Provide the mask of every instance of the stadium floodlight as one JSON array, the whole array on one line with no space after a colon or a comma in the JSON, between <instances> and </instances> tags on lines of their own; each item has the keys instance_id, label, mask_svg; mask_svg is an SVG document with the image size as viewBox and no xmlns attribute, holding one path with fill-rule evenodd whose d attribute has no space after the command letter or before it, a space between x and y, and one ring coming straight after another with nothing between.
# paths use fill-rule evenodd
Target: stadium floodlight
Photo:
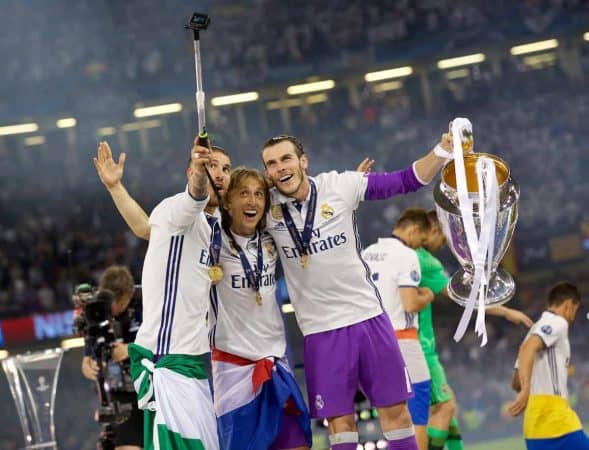
<instances>
[{"instance_id":1,"label":"stadium floodlight","mask_svg":"<svg viewBox=\"0 0 589 450\"><path fill-rule=\"evenodd\" d=\"M583 37L585 41L589 41L589 32L585 32L587 33L584 33Z\"/></svg>"},{"instance_id":2,"label":"stadium floodlight","mask_svg":"<svg viewBox=\"0 0 589 450\"><path fill-rule=\"evenodd\" d=\"M296 95L308 93L333 89L335 86L334 80L328 79L330 80L325 80L295 85L287 86L287 93L290 95Z\"/></svg>"},{"instance_id":3,"label":"stadium floodlight","mask_svg":"<svg viewBox=\"0 0 589 450\"><path fill-rule=\"evenodd\" d=\"M68 128L75 127L77 123L76 119L72 117L67 117L69 118L63 118L56 121L56 126L59 128Z\"/></svg>"},{"instance_id":4,"label":"stadium floodlight","mask_svg":"<svg viewBox=\"0 0 589 450\"><path fill-rule=\"evenodd\" d=\"M135 118L141 118L153 116L169 114L179 112L183 110L182 104L178 103L168 103L170 104L155 105L155 106L135 108L134 113Z\"/></svg>"},{"instance_id":5,"label":"stadium floodlight","mask_svg":"<svg viewBox=\"0 0 589 450\"><path fill-rule=\"evenodd\" d=\"M385 82L374 85L373 90L375 93L379 93L388 91L401 89L403 85L400 81L388 81L390 82Z\"/></svg>"},{"instance_id":6,"label":"stadium floodlight","mask_svg":"<svg viewBox=\"0 0 589 450\"><path fill-rule=\"evenodd\" d=\"M394 68L385 70L367 73L365 74L364 78L366 82L372 82L403 77L411 75L413 72L412 66L404 66L402 67Z\"/></svg>"},{"instance_id":7,"label":"stadium floodlight","mask_svg":"<svg viewBox=\"0 0 589 450\"><path fill-rule=\"evenodd\" d=\"M45 144L46 140L44 136L31 136L26 138L25 139L24 144L27 146L33 146Z\"/></svg>"},{"instance_id":8,"label":"stadium floodlight","mask_svg":"<svg viewBox=\"0 0 589 450\"><path fill-rule=\"evenodd\" d=\"M481 53L477 53L475 54L471 54L458 57L451 58L439 60L437 63L437 67L440 69L447 69L462 66L476 64L483 62L486 58L485 54Z\"/></svg>"},{"instance_id":9,"label":"stadium floodlight","mask_svg":"<svg viewBox=\"0 0 589 450\"><path fill-rule=\"evenodd\" d=\"M0 136L12 135L29 133L38 131L39 128L37 123L23 123L25 124L20 124L5 126L0 127Z\"/></svg>"},{"instance_id":10,"label":"stadium floodlight","mask_svg":"<svg viewBox=\"0 0 589 450\"><path fill-rule=\"evenodd\" d=\"M84 347L85 345L85 341L83 337L78 337L74 338L71 338L62 340L60 345L62 349L70 349Z\"/></svg>"},{"instance_id":11,"label":"stadium floodlight","mask_svg":"<svg viewBox=\"0 0 589 450\"><path fill-rule=\"evenodd\" d=\"M97 134L100 136L110 136L116 134L117 130L115 127L109 127L111 126L107 127L103 127L99 129L98 128Z\"/></svg>"},{"instance_id":12,"label":"stadium floodlight","mask_svg":"<svg viewBox=\"0 0 589 450\"><path fill-rule=\"evenodd\" d=\"M510 53L515 56L530 53L551 49L558 47L559 44L557 39L550 39L546 40L528 43L515 46L510 49Z\"/></svg>"},{"instance_id":13,"label":"stadium floodlight","mask_svg":"<svg viewBox=\"0 0 589 450\"><path fill-rule=\"evenodd\" d=\"M294 311L294 309L291 303L284 303L281 308L283 313L287 314L288 313L293 313Z\"/></svg>"},{"instance_id":14,"label":"stadium floodlight","mask_svg":"<svg viewBox=\"0 0 589 450\"><path fill-rule=\"evenodd\" d=\"M1 351L0 349L0 360L7 358L9 356L9 352L6 350L2 349Z\"/></svg>"},{"instance_id":15,"label":"stadium floodlight","mask_svg":"<svg viewBox=\"0 0 589 450\"><path fill-rule=\"evenodd\" d=\"M253 92L248 92L229 95L223 96L215 97L211 99L211 104L214 106L222 106L241 103L249 102L258 100L259 96L259 92L251 91Z\"/></svg>"}]
</instances>

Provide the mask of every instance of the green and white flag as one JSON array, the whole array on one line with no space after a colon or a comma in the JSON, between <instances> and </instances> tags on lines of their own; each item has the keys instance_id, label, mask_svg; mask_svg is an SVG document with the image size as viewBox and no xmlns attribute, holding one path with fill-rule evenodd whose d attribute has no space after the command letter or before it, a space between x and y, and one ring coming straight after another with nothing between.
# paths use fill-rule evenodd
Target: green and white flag
<instances>
[{"instance_id":1,"label":"green and white flag","mask_svg":"<svg viewBox=\"0 0 589 450\"><path fill-rule=\"evenodd\" d=\"M144 410L145 417L144 426L144 450L219 450L216 420L205 365L200 356L186 355L166 355L154 364L152 352L135 344L129 344L129 353L131 364L131 373L138 398L139 407Z\"/></svg>"}]
</instances>

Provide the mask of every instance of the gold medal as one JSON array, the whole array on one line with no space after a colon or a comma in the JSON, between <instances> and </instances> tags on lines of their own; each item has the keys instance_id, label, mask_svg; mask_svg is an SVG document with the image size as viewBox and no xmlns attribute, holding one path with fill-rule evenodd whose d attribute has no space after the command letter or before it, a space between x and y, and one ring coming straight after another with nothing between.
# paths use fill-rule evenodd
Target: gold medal
<instances>
[{"instance_id":1,"label":"gold medal","mask_svg":"<svg viewBox=\"0 0 589 450\"><path fill-rule=\"evenodd\" d=\"M258 306L261 306L262 304L262 297L259 291L257 291L256 294L256 302Z\"/></svg>"},{"instance_id":2,"label":"gold medal","mask_svg":"<svg viewBox=\"0 0 589 450\"><path fill-rule=\"evenodd\" d=\"M217 265L213 266L211 266L208 271L208 274L210 279L213 284L216 284L222 280L223 276L223 270L221 266Z\"/></svg>"},{"instance_id":3,"label":"gold medal","mask_svg":"<svg viewBox=\"0 0 589 450\"><path fill-rule=\"evenodd\" d=\"M304 270L307 266L309 261L308 255L306 254L302 254L301 257L301 265Z\"/></svg>"},{"instance_id":4,"label":"gold medal","mask_svg":"<svg viewBox=\"0 0 589 450\"><path fill-rule=\"evenodd\" d=\"M271 206L270 211L272 218L277 221L283 219L283 215L282 208L280 204L275 204Z\"/></svg>"}]
</instances>

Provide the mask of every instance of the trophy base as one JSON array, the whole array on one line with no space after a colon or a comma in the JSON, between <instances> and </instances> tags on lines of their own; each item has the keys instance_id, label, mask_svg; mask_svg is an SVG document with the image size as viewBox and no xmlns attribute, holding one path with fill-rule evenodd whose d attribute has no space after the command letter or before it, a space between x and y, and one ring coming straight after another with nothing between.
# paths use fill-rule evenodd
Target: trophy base
<instances>
[{"instance_id":1,"label":"trophy base","mask_svg":"<svg viewBox=\"0 0 589 450\"><path fill-rule=\"evenodd\" d=\"M485 301L485 307L499 306L505 303L511 299L515 292L515 283L512 276L502 268L498 268L490 283ZM448 287L448 293L451 299L460 305L465 307L471 292L472 284L472 274L464 270L464 268L460 268L451 278ZM474 307L478 308L478 301Z\"/></svg>"}]
</instances>

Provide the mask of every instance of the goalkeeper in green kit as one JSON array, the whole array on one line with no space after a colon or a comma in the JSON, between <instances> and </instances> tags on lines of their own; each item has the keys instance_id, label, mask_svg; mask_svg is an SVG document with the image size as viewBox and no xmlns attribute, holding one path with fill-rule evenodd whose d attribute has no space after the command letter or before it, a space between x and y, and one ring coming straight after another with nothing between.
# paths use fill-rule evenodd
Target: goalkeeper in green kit
<instances>
[{"instance_id":1,"label":"goalkeeper in green kit","mask_svg":"<svg viewBox=\"0 0 589 450\"><path fill-rule=\"evenodd\" d=\"M430 416L427 430L429 450L442 450L446 444L448 450L460 450L464 448L456 415L456 400L454 394L447 381L444 369L440 362L436 349L435 335L433 327L432 308L431 303L419 312L419 338L427 362L431 377L431 389ZM437 294L448 296L447 290L448 278L442 263L431 253L438 252L445 244L445 239L435 210L427 212L431 227L424 247L416 250L418 256L421 272L421 280L420 287L427 287ZM522 312L509 308L500 306L487 309L487 313L503 317L516 324L523 324L529 327L533 324L532 320Z\"/></svg>"}]
</instances>

